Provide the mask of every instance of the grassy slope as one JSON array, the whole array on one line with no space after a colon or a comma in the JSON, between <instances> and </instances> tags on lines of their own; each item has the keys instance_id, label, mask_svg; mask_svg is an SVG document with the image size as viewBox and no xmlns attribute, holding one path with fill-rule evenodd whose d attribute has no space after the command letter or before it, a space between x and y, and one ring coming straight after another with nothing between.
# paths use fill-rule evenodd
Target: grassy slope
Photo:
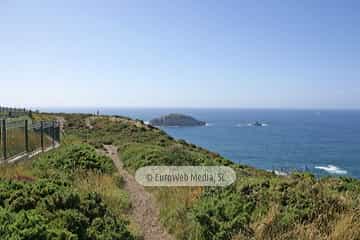
<instances>
[{"instance_id":1,"label":"grassy slope","mask_svg":"<svg viewBox=\"0 0 360 240\"><path fill-rule=\"evenodd\" d=\"M120 178L113 167L111 159L100 155L91 146L82 144L80 139L73 138L66 138L61 148L39 156L31 161L25 162L15 165L0 165L0 222L1 226L0 231L1 239L135 239L137 234L134 226L129 225L127 213L131 206L126 192L122 190Z\"/></svg>"},{"instance_id":2,"label":"grassy slope","mask_svg":"<svg viewBox=\"0 0 360 240\"><path fill-rule=\"evenodd\" d=\"M141 166L156 165L229 165L237 171L238 181L232 186L224 189L204 188L154 188L148 190L153 192L160 203L162 220L165 226L179 239L360 239L360 182L354 179L329 177L316 180L310 173L293 174L288 177L282 177L257 169L233 163L214 153L183 141L175 140L159 129L146 126L140 121L135 121L120 117L112 118L94 118L90 121L94 127L91 131L85 127L85 115L66 115L68 126L67 132L80 138L99 148L104 144L113 144L119 147L119 152L127 169L133 172Z\"/></svg>"}]
</instances>

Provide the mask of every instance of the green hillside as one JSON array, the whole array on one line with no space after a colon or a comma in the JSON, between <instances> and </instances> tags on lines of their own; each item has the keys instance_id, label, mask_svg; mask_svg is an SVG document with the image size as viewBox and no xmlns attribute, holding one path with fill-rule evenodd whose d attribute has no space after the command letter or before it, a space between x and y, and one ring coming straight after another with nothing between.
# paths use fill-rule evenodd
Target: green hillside
<instances>
[{"instance_id":1,"label":"green hillside","mask_svg":"<svg viewBox=\"0 0 360 240\"><path fill-rule=\"evenodd\" d=\"M284 177L250 167L233 163L217 154L181 140L175 140L159 129L148 126L139 121L133 121L126 118L116 117L91 118L92 130L86 129L85 115L67 115L68 125L68 134L73 135L100 149L103 144L111 144L116 145L127 169L133 173L139 167L151 165L225 165L233 167L237 173L237 182L229 188L155 188L149 189L157 198L161 207L161 215L163 223L178 239L360 239L360 182L354 179L329 177L317 179L309 173L294 173L290 176Z\"/></svg>"},{"instance_id":2,"label":"green hillside","mask_svg":"<svg viewBox=\"0 0 360 240\"><path fill-rule=\"evenodd\" d=\"M31 239L22 236L30 236L34 239L48 239L54 235L58 239L132 239L137 236L136 228L128 220L127 211L131 206L126 193L119 183L122 178L115 173L110 159L100 154L104 144L116 146L126 169L133 174L139 167L153 165L224 165L232 167L237 172L237 182L226 188L204 187L150 188L146 189L155 196L160 207L161 222L176 239L197 239L201 240L236 239L360 239L360 182L354 179L329 177L317 179L309 173L295 173L286 177L234 163L218 154L199 147L182 140L175 140L159 129L146 125L142 122L122 117L92 117L88 115L70 114L61 114L65 119L65 135L60 149L43 155L32 161L15 166L2 166L0 222L3 227L1 235L18 239ZM14 234L11 229L16 229Z\"/></svg>"}]
</instances>

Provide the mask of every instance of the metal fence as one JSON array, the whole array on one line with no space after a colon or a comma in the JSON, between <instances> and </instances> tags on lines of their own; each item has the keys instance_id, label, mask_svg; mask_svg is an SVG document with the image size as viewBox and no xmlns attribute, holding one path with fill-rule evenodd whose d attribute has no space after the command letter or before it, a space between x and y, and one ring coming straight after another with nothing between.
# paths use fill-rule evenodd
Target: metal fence
<instances>
[{"instance_id":1,"label":"metal fence","mask_svg":"<svg viewBox=\"0 0 360 240\"><path fill-rule=\"evenodd\" d=\"M24 108L14 108L4 107L0 106L0 117L3 118L14 118L22 116L29 115L31 111L29 111Z\"/></svg>"},{"instance_id":2,"label":"metal fence","mask_svg":"<svg viewBox=\"0 0 360 240\"><path fill-rule=\"evenodd\" d=\"M0 119L0 160L7 160L18 157L30 155L39 152L45 151L55 147L59 144L60 140L60 126L59 122L55 121L49 122L33 122L30 120L20 120Z\"/></svg>"}]
</instances>

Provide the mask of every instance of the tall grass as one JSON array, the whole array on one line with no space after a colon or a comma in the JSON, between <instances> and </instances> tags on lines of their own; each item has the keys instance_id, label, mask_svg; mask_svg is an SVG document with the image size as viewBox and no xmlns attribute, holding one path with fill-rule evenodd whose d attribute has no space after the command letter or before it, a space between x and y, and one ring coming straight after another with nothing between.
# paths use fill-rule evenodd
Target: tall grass
<instances>
[{"instance_id":1,"label":"tall grass","mask_svg":"<svg viewBox=\"0 0 360 240\"><path fill-rule=\"evenodd\" d=\"M94 191L100 194L103 198L106 203L118 217L122 217L126 216L131 206L128 195L117 183L116 179L113 175L103 174L99 174L99 172L89 171L83 171L75 174L75 177L73 181L74 187L80 191L85 192L90 192Z\"/></svg>"},{"instance_id":2,"label":"tall grass","mask_svg":"<svg viewBox=\"0 0 360 240\"><path fill-rule=\"evenodd\" d=\"M189 219L187 213L188 209L192 207L195 202L199 200L200 196L203 191L203 187L176 187L174 188L148 188L147 190L151 192L155 197L160 207L160 218L163 225L166 226L170 233L172 233L178 239L185 239L189 232L191 228L189 224Z\"/></svg>"}]
</instances>

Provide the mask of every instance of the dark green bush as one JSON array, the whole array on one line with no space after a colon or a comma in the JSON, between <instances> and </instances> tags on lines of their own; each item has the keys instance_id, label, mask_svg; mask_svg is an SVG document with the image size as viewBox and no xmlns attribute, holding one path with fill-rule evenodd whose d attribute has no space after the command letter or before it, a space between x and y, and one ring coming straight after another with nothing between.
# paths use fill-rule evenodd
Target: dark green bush
<instances>
[{"instance_id":1,"label":"dark green bush","mask_svg":"<svg viewBox=\"0 0 360 240\"><path fill-rule=\"evenodd\" d=\"M91 170L98 171L104 173L111 173L114 169L112 161L109 157L97 154L96 149L86 144L76 144L74 145L68 145L64 147L60 150L45 155L34 161L33 165L35 168L44 169L53 168L64 171L70 173L79 170Z\"/></svg>"},{"instance_id":2,"label":"dark green bush","mask_svg":"<svg viewBox=\"0 0 360 240\"><path fill-rule=\"evenodd\" d=\"M340 192L353 192L357 194L360 194L360 181L356 179L348 177L340 177L340 184L335 185L335 189Z\"/></svg>"},{"instance_id":3,"label":"dark green bush","mask_svg":"<svg viewBox=\"0 0 360 240\"><path fill-rule=\"evenodd\" d=\"M231 190L218 190L212 191L207 190L204 194L200 201L197 202L191 210L190 216L196 229L193 231L198 233L197 238L209 240L223 240L232 239L236 234L241 233L245 235L251 234L251 230L249 226L250 217L254 207L254 203L245 199L238 194Z\"/></svg>"},{"instance_id":4,"label":"dark green bush","mask_svg":"<svg viewBox=\"0 0 360 240\"><path fill-rule=\"evenodd\" d=\"M58 182L54 182L49 179L42 179L31 183L3 180L0 182L1 196L0 219L0 233L1 239L37 239L98 239L134 239L127 228L128 223L121 219L116 218L107 207L99 195L95 193L86 194L78 192L67 186Z\"/></svg>"},{"instance_id":5,"label":"dark green bush","mask_svg":"<svg viewBox=\"0 0 360 240\"><path fill-rule=\"evenodd\" d=\"M205 155L193 152L188 150L179 144L174 144L167 147L158 146L141 144L130 144L125 146L121 152L122 158L126 167L133 169L145 166L158 165L198 165L205 164L208 159Z\"/></svg>"}]
</instances>

